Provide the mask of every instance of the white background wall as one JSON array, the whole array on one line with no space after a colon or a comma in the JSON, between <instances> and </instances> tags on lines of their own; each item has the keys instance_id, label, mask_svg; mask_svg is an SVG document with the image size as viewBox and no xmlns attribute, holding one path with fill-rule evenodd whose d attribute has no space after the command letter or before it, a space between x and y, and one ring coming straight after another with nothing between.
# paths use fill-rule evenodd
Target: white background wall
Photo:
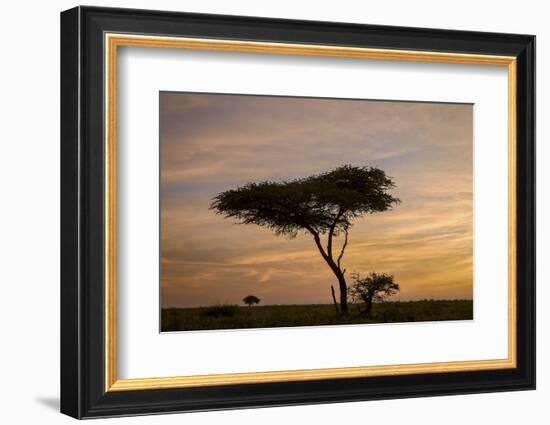
<instances>
[{"instance_id":1,"label":"white background wall","mask_svg":"<svg viewBox=\"0 0 550 425\"><path fill-rule=\"evenodd\" d=\"M4 3L0 17L1 44L0 89L0 187L2 203L0 209L0 347L0 415L2 423L68 423L72 420L58 413L59 369L59 38L59 12L77 4L70 1L55 0L47 2L13 1ZM528 33L537 35L538 113L538 317L538 391L293 407L115 419L108 423L142 424L146 423L229 424L288 423L313 422L317 424L358 423L457 424L490 422L499 424L548 423L550 415L545 405L550 398L550 341L548 303L550 292L546 284L550 276L550 225L543 219L550 216L550 193L545 185L550 179L550 167L544 165L550 158L549 134L550 126L545 118L549 116L550 37L549 14L543 1L478 1L465 0L450 2L435 0L364 2L350 0L328 1L283 0L271 1L237 0L137 1L98 1L97 5L320 20L487 31Z\"/></svg>"}]
</instances>

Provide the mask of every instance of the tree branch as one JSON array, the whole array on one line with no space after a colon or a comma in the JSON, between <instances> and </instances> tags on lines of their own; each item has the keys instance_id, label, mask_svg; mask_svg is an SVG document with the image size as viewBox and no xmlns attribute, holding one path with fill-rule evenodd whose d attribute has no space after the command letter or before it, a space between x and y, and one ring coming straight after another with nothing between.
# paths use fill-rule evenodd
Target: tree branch
<instances>
[{"instance_id":1,"label":"tree branch","mask_svg":"<svg viewBox=\"0 0 550 425\"><path fill-rule=\"evenodd\" d=\"M333 272L337 276L342 276L346 272L341 270L339 265L336 264L332 256L327 253L324 248L319 234L315 229L310 226L304 226L304 228L310 232L313 236L316 245L322 257L329 266ZM347 228L345 229L346 235L346 245L347 243ZM340 259L344 252L341 252L339 259Z\"/></svg>"},{"instance_id":2,"label":"tree branch","mask_svg":"<svg viewBox=\"0 0 550 425\"><path fill-rule=\"evenodd\" d=\"M333 236L335 228L338 222L338 221L341 217L343 215L344 211L343 207L340 207L336 216L329 229L328 235L327 248L327 252L328 256L332 259L333 258L332 249Z\"/></svg>"},{"instance_id":3,"label":"tree branch","mask_svg":"<svg viewBox=\"0 0 550 425\"><path fill-rule=\"evenodd\" d=\"M309 226L304 226L313 236L315 242L323 258L330 264L331 259L325 251L321 242L320 238L319 233Z\"/></svg>"},{"instance_id":4,"label":"tree branch","mask_svg":"<svg viewBox=\"0 0 550 425\"><path fill-rule=\"evenodd\" d=\"M333 262L331 257L326 253L321 242L320 238L318 234L314 234L314 240L322 256L329 264L329 266L331 262Z\"/></svg>"},{"instance_id":5,"label":"tree branch","mask_svg":"<svg viewBox=\"0 0 550 425\"><path fill-rule=\"evenodd\" d=\"M348 231L347 226L344 230L345 234L345 238L344 243L342 247L339 255L337 261L337 265L340 270L341 268L340 263L343 256L348 243Z\"/></svg>"}]
</instances>

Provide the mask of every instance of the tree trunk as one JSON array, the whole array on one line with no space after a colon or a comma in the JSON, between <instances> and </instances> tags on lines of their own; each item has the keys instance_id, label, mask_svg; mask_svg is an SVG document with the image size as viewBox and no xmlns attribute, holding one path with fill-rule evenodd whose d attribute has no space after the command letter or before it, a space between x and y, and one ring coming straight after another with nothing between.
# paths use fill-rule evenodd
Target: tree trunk
<instances>
[{"instance_id":1,"label":"tree trunk","mask_svg":"<svg viewBox=\"0 0 550 425\"><path fill-rule=\"evenodd\" d=\"M365 308L364 313L366 317L370 317L370 316L372 309L372 298L365 301Z\"/></svg>"},{"instance_id":2,"label":"tree trunk","mask_svg":"<svg viewBox=\"0 0 550 425\"><path fill-rule=\"evenodd\" d=\"M344 275L344 273L336 264L330 257L325 258L327 263L333 272L337 279L339 284L340 298L340 313L344 315L348 313L347 294L348 289L346 281Z\"/></svg>"},{"instance_id":3,"label":"tree trunk","mask_svg":"<svg viewBox=\"0 0 550 425\"><path fill-rule=\"evenodd\" d=\"M340 313L337 301L336 300L335 292L334 287L335 286L331 285L331 291L333 302L335 306L336 312L338 314Z\"/></svg>"},{"instance_id":4,"label":"tree trunk","mask_svg":"<svg viewBox=\"0 0 550 425\"><path fill-rule=\"evenodd\" d=\"M348 310L347 297L347 290L348 290L346 281L344 275L339 269L335 270L334 271L339 283L340 295L340 305L341 313L343 314L347 314Z\"/></svg>"},{"instance_id":5,"label":"tree trunk","mask_svg":"<svg viewBox=\"0 0 550 425\"><path fill-rule=\"evenodd\" d=\"M328 255L325 251L323 247L318 233L312 230L310 230L314 238L314 240L322 257L336 276L339 283L340 297L340 310L341 314L347 314L348 310L347 297L347 284L344 276L345 270L341 270L339 263L341 259L345 245L344 246L340 255L338 259L338 265L334 260L332 254L332 249L329 244L329 248ZM346 242L347 240L347 231L346 233Z\"/></svg>"}]
</instances>

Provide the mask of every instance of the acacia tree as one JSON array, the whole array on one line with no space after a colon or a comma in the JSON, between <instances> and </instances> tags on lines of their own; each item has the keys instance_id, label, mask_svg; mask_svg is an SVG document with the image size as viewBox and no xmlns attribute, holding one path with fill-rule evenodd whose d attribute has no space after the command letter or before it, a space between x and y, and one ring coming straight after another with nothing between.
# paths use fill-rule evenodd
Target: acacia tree
<instances>
[{"instance_id":1,"label":"acacia tree","mask_svg":"<svg viewBox=\"0 0 550 425\"><path fill-rule=\"evenodd\" d=\"M261 300L257 297L253 295L249 295L244 298L243 299L242 301L249 306L250 306L253 304L258 304L260 301Z\"/></svg>"},{"instance_id":2,"label":"acacia tree","mask_svg":"<svg viewBox=\"0 0 550 425\"><path fill-rule=\"evenodd\" d=\"M354 300L365 302L365 308L362 312L366 317L370 316L373 301L382 301L386 298L397 293L400 289L398 284L394 282L394 276L389 274L372 272L363 278L357 273L352 274L352 278L355 282L350 289L350 294Z\"/></svg>"},{"instance_id":3,"label":"acacia tree","mask_svg":"<svg viewBox=\"0 0 550 425\"><path fill-rule=\"evenodd\" d=\"M220 193L214 198L210 208L227 218L232 218L243 224L254 224L271 229L277 235L283 235L293 239L300 232L304 232L312 237L318 250L337 280L340 292L340 309L344 315L347 311L348 288L345 277L346 270L342 266L342 259L348 243L348 236L354 220L366 215L391 209L399 200L388 193L394 186L392 179L387 176L383 170L373 167L357 167L349 165L343 165L331 171L294 180L278 182L268 181L247 184L241 187ZM334 239L342 235L342 241L339 249L334 249Z\"/></svg>"}]
</instances>

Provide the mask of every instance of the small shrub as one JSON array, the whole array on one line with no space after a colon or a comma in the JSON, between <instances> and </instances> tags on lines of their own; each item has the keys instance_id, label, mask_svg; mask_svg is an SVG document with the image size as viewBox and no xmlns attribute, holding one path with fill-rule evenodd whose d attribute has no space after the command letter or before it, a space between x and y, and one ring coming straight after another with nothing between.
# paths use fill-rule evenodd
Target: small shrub
<instances>
[{"instance_id":1,"label":"small shrub","mask_svg":"<svg viewBox=\"0 0 550 425\"><path fill-rule=\"evenodd\" d=\"M253 305L254 304L258 304L261 300L257 297L253 295L249 295L244 298L243 297L243 302L249 306Z\"/></svg>"},{"instance_id":2,"label":"small shrub","mask_svg":"<svg viewBox=\"0 0 550 425\"><path fill-rule=\"evenodd\" d=\"M373 302L382 302L387 298L395 294L400 290L399 285L394 280L393 275L382 273L371 272L366 277L362 278L359 273L352 273L352 279L356 282L348 289L353 301L365 303L365 308L360 313L366 317L370 317L372 309Z\"/></svg>"}]
</instances>

